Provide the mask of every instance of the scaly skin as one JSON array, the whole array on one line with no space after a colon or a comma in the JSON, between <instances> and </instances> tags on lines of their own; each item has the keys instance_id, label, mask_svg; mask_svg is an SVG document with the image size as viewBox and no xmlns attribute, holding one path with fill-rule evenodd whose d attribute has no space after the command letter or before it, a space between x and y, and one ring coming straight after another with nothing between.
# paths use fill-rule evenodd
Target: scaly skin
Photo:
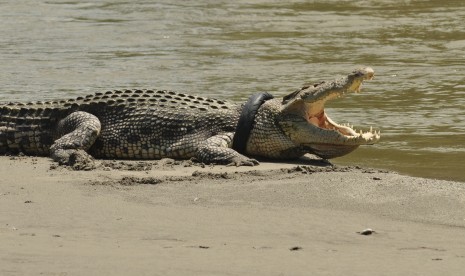
<instances>
[{"instance_id":1,"label":"scaly skin","mask_svg":"<svg viewBox=\"0 0 465 276\"><path fill-rule=\"evenodd\" d=\"M348 126L341 126L331 121L324 111L324 103L328 100L359 89L363 80L371 79L374 75L372 68L363 68L340 80L304 87L281 99L270 99L259 108L246 148L246 157L232 149L232 141L239 116L243 105L212 99L167 91L141 90L111 91L68 100L49 102L15 103L0 104L0 153L17 153L22 152L29 155L48 155L61 164L69 164L72 160L85 158L91 160L90 155L97 158L138 159L158 159L166 157L180 159L188 159L194 157L203 162L208 163L243 165L257 165L258 161L247 156L259 156L280 159L297 158L307 153L312 153L324 158L331 158L349 153L360 145L376 143L379 139L379 133L373 132L358 134Z\"/></svg>"},{"instance_id":2,"label":"scaly skin","mask_svg":"<svg viewBox=\"0 0 465 276\"><path fill-rule=\"evenodd\" d=\"M299 157L306 153L313 153L323 158L328 159L346 155L362 145L374 144L380 140L380 133L372 130L358 133L348 126L340 125L331 120L324 110L325 101L341 97L350 92L360 92L363 80L371 80L374 76L374 70L368 67L354 71L346 77L330 82L322 82L312 85L304 86L282 99L274 99L265 103L257 117L256 121L266 126L260 130L254 130L247 147L247 152L254 155L266 156L272 158L286 159ZM278 128L284 135L276 131ZM274 145L270 150L270 145ZM275 124L277 127L269 124Z\"/></svg>"}]
</instances>

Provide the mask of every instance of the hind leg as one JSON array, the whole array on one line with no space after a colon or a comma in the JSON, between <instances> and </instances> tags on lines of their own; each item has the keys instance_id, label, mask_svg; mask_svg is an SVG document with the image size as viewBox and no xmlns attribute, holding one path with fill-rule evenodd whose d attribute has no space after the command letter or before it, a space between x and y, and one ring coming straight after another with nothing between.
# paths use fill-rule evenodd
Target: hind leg
<instances>
[{"instance_id":1,"label":"hind leg","mask_svg":"<svg viewBox=\"0 0 465 276\"><path fill-rule=\"evenodd\" d=\"M58 162L60 164L69 165L78 170L86 170L96 168L92 157L86 152L94 143L100 134L101 126L99 119L95 116L86 112L79 111L71 114L59 122L56 131L58 138L50 148L50 154L54 161Z\"/></svg>"}]
</instances>

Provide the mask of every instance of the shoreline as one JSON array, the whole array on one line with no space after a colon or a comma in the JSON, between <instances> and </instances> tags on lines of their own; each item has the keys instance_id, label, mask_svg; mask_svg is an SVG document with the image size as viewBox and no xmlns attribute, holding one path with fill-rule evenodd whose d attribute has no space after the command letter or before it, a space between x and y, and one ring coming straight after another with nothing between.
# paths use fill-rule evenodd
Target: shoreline
<instances>
[{"instance_id":1,"label":"shoreline","mask_svg":"<svg viewBox=\"0 0 465 276\"><path fill-rule=\"evenodd\" d=\"M130 274L149 275L304 275L312 274L377 275L436 275L443 272L449 275L461 275L465 269L465 239L463 232L465 225L465 183L405 176L381 170L339 166L329 167L312 160L289 163L264 162L255 167L200 166L191 162L165 159L158 161L96 161L104 165L93 171L76 171L54 166L49 158L0 156L0 211L0 235L2 246L0 253L0 275L126 275ZM376 231L371 235L365 236L358 233L369 227Z\"/></svg>"}]
</instances>

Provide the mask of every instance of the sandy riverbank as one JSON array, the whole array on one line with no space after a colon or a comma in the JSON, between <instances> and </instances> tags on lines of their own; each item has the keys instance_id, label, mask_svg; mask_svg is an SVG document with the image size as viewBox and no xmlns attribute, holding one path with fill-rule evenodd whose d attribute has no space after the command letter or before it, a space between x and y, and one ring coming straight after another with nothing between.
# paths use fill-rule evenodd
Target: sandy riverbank
<instances>
[{"instance_id":1,"label":"sandy riverbank","mask_svg":"<svg viewBox=\"0 0 465 276\"><path fill-rule=\"evenodd\" d=\"M465 271L465 183L416 178L376 170L356 168L333 168L318 162L306 161L318 166L303 167L298 164L266 163L253 167L198 166L189 162L173 162L169 160L140 162L103 161L104 166L92 171L75 171L53 166L48 158L9 157L1 156L0 164L0 275L463 275ZM375 229L375 234L367 236L356 233L367 228Z\"/></svg>"}]
</instances>

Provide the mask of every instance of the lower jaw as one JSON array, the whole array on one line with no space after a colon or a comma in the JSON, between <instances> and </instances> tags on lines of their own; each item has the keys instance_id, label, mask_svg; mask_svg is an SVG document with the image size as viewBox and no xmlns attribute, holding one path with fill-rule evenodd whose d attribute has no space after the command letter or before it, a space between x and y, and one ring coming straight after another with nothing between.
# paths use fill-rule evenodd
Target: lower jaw
<instances>
[{"instance_id":1,"label":"lower jaw","mask_svg":"<svg viewBox=\"0 0 465 276\"><path fill-rule=\"evenodd\" d=\"M325 144L315 144L317 145L312 145L311 148L314 154L324 159L330 159L340 157L346 155L350 153L359 147L359 145L347 145Z\"/></svg>"}]
</instances>

